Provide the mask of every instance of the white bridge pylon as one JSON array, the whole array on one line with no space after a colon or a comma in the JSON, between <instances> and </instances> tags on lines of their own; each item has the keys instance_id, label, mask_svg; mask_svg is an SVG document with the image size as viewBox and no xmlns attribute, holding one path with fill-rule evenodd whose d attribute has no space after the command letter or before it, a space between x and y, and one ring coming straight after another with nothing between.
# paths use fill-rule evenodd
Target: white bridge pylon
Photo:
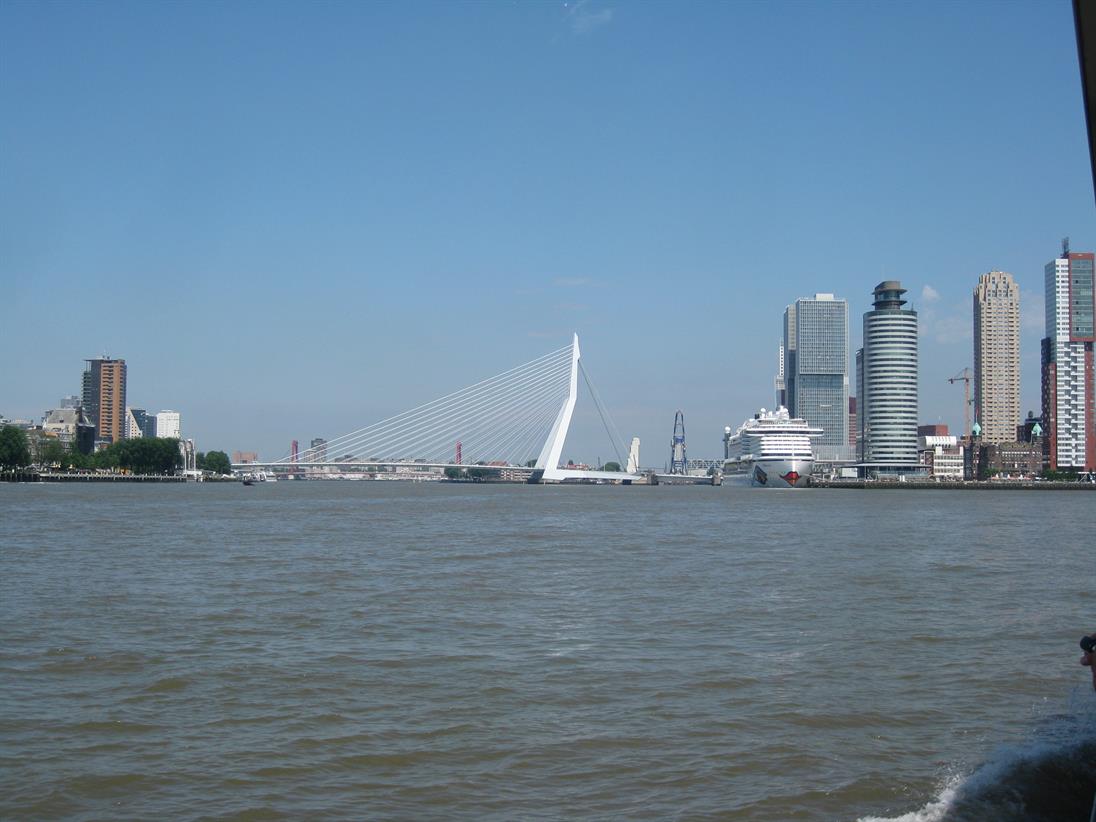
<instances>
[{"instance_id":1,"label":"white bridge pylon","mask_svg":"<svg viewBox=\"0 0 1096 822\"><path fill-rule=\"evenodd\" d=\"M636 480L641 478L637 473L630 473L567 469L559 467L565 442L577 400L578 378L581 356L578 334L574 333L571 348L571 366L569 376L567 395L536 463L536 471L542 471L541 480L547 482L560 482L570 479ZM638 446L636 446L637 454L635 468L629 463L629 471L635 472L638 468Z\"/></svg>"},{"instance_id":2,"label":"white bridge pylon","mask_svg":"<svg viewBox=\"0 0 1096 822\"><path fill-rule=\"evenodd\" d=\"M577 332L569 345L456 392L306 450L271 462L233 465L239 471L320 469L325 470L373 470L377 467L415 465L424 468L485 466L491 468L521 467L532 473L532 481L560 482L571 479L639 480L637 473L564 469L559 466L577 399L581 353ZM607 416L584 368L583 372L608 433Z\"/></svg>"},{"instance_id":3,"label":"white bridge pylon","mask_svg":"<svg viewBox=\"0 0 1096 822\"><path fill-rule=\"evenodd\" d=\"M574 333L572 342L571 362L568 385L568 393L556 418L550 433L542 448L535 467L539 471L543 471L542 477L543 481L562 481L569 472L558 468L577 398L578 372L581 356L578 334Z\"/></svg>"}]
</instances>

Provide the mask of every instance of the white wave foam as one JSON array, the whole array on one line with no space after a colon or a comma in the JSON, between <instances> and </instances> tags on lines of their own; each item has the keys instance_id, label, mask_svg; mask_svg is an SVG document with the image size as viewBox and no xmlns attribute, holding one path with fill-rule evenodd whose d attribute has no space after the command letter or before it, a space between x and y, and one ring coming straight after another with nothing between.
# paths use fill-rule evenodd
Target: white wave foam
<instances>
[{"instance_id":1,"label":"white wave foam","mask_svg":"<svg viewBox=\"0 0 1096 822\"><path fill-rule=\"evenodd\" d=\"M862 817L856 822L939 822L951 806L956 794L957 787L955 783L943 789L938 797L920 809L895 817L878 817L872 816Z\"/></svg>"},{"instance_id":2,"label":"white wave foam","mask_svg":"<svg viewBox=\"0 0 1096 822\"><path fill-rule=\"evenodd\" d=\"M940 822L951 809L959 795L975 793L1001 783L1018 766L1028 765L1096 737L1096 696L1086 689L1073 689L1065 712L1044 718L1038 727L1034 728L1030 738L1020 743L1003 745L994 750L985 762L968 775L957 775L949 779L936 798L920 809L893 817L868 816L859 818L856 822Z\"/></svg>"}]
</instances>

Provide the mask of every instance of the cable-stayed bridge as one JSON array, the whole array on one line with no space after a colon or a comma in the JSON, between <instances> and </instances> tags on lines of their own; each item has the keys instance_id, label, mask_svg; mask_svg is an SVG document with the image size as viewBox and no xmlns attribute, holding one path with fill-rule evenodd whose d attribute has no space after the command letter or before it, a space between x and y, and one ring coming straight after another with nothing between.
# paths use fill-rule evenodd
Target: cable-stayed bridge
<instances>
[{"instance_id":1,"label":"cable-stayed bridge","mask_svg":"<svg viewBox=\"0 0 1096 822\"><path fill-rule=\"evenodd\" d=\"M313 448L270 462L232 465L239 472L269 471L275 473L301 474L309 470L369 471L418 469L483 469L528 477L529 482L560 482L568 480L639 480L637 448L625 452L622 440L583 367L577 333L569 345L467 387L378 422L326 441L322 448ZM568 469L559 464L577 399L580 372L586 382L621 466L625 464L622 453L630 453L625 472Z\"/></svg>"}]
</instances>

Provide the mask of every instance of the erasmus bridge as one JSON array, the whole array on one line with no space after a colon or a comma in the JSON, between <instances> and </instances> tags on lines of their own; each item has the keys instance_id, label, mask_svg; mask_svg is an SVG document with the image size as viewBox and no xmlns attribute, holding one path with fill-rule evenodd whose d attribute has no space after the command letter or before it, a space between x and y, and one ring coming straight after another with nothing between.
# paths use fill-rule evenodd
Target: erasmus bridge
<instances>
[{"instance_id":1,"label":"erasmus bridge","mask_svg":"<svg viewBox=\"0 0 1096 822\"><path fill-rule=\"evenodd\" d=\"M569 345L437 399L330 440L320 448L311 448L272 462L242 463L231 466L238 472L302 473L309 469L367 472L407 469L485 468L493 473L505 469L513 475L520 470L529 482L562 482L568 480L638 480L638 447L630 449L625 472L568 469L559 465L577 399L580 372L585 381L621 466L623 442L583 367L577 333ZM346 455L329 459L330 454Z\"/></svg>"}]
</instances>

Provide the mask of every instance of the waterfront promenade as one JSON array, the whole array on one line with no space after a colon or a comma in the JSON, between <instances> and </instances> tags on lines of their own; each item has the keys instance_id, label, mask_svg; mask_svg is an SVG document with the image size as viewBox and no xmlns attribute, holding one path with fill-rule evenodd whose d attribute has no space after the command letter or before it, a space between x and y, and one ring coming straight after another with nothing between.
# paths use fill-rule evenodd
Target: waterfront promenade
<instances>
[{"instance_id":1,"label":"waterfront promenade","mask_svg":"<svg viewBox=\"0 0 1096 822\"><path fill-rule=\"evenodd\" d=\"M845 479L831 480L812 480L810 487L834 489L885 490L914 490L1001 491L1096 491L1096 483L1073 481L1000 481L988 480L951 482L926 480L910 481L881 481Z\"/></svg>"}]
</instances>

